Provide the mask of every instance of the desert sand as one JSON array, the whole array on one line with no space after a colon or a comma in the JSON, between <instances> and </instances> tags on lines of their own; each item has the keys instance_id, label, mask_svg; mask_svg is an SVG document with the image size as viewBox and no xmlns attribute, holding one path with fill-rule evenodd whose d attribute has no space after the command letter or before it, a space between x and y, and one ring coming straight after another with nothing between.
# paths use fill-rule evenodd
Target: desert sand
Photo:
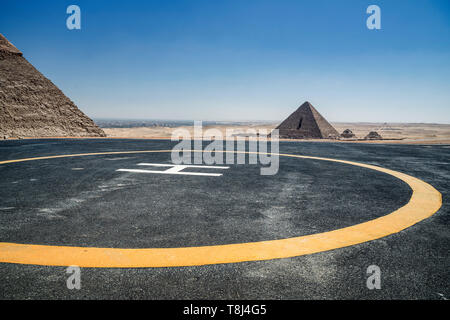
<instances>
[{"instance_id":1,"label":"desert sand","mask_svg":"<svg viewBox=\"0 0 450 320\"><path fill-rule=\"evenodd\" d=\"M389 143L412 144L450 144L450 124L405 123L331 123L339 133L346 129L351 129L356 136L356 139L343 139L338 141L362 143ZM170 138L175 130L180 129L187 129L193 137L193 126L168 127L160 126L154 127L116 128L102 128L109 138L145 138L149 139L166 138ZM220 130L225 138L233 135L236 137L246 137L248 129L253 129L257 130L264 129L269 132L277 126L277 123L268 124L254 123L247 123L247 124L203 126L203 130L214 128ZM358 140L363 138L371 131L377 131L383 138L383 140L374 140L370 141ZM302 141L331 141L336 142L336 140L320 139L310 139ZM227 133L227 129L233 129L233 134Z\"/></svg>"}]
</instances>

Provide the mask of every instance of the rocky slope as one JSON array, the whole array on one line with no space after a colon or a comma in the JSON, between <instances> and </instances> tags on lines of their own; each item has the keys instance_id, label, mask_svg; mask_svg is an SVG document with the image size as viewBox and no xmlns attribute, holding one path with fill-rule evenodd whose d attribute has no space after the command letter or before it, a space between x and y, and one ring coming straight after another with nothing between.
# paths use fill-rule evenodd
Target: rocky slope
<instances>
[{"instance_id":1,"label":"rocky slope","mask_svg":"<svg viewBox=\"0 0 450 320\"><path fill-rule=\"evenodd\" d=\"M21 52L10 43L4 36L0 34L0 138L17 137L86 136L105 136L104 132L88 117L48 79L36 69L23 57Z\"/></svg>"}]
</instances>

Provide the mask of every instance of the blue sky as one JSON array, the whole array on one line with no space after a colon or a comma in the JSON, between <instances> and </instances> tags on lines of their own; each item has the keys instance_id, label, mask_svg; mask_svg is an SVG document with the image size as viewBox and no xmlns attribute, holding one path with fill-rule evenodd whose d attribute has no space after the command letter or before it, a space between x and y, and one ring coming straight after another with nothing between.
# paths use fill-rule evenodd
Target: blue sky
<instances>
[{"instance_id":1,"label":"blue sky","mask_svg":"<svg viewBox=\"0 0 450 320\"><path fill-rule=\"evenodd\" d=\"M415 122L450 123L450 1L424 0L407 1L319 0L233 0L83 1L2 1L0 16L0 32L22 51L28 60L59 87L90 117L209 120L282 120L307 99L330 121ZM67 30L66 25L66 7L75 3L81 7L81 30ZM381 9L381 30L369 30L366 26L366 7L376 3Z\"/></svg>"}]
</instances>

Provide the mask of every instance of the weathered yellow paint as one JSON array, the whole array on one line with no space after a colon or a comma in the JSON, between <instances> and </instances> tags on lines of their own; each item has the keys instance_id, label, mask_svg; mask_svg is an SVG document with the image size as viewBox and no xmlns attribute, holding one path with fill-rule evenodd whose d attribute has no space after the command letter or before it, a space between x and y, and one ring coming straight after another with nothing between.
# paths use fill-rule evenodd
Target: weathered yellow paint
<instances>
[{"instance_id":1,"label":"weathered yellow paint","mask_svg":"<svg viewBox=\"0 0 450 320\"><path fill-rule=\"evenodd\" d=\"M408 184L412 190L412 196L406 205L387 215L364 223L332 231L309 235L284 239L234 244L192 247L133 249L81 247L6 243L0 243L0 262L9 263L57 266L77 265L81 267L125 268L148 267L168 267L189 266L264 260L293 257L326 251L362 243L384 237L401 231L433 215L442 206L442 196L437 190L427 183L414 177L395 171L376 166L349 161L326 158L287 154L278 154L281 156L335 162L358 166L392 175ZM141 151L106 152L53 156L1 161L0 165L34 160L116 154L170 152L172 150L146 150ZM198 150L191 150L195 152L203 152Z\"/></svg>"}]
</instances>

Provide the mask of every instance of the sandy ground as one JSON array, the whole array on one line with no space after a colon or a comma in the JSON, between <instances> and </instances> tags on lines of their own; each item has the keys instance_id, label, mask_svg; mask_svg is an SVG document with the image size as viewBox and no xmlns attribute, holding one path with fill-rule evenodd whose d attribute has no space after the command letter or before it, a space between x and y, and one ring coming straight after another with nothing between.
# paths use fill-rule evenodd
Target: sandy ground
<instances>
[{"instance_id":1,"label":"sandy ground","mask_svg":"<svg viewBox=\"0 0 450 320\"><path fill-rule=\"evenodd\" d=\"M450 144L450 124L399 123L391 123L387 124L379 123L331 123L339 133L346 129L351 129L356 136L356 139L344 139L339 141L366 143L381 143L422 144ZM192 137L198 137L198 134L194 134L194 128L191 126L176 127L178 128L160 127L115 128L103 128L108 137L115 138L170 138L176 130L187 130ZM254 130L263 134L260 130L265 130L269 132L276 127L277 123L269 124L250 123L245 125L226 125L204 126L203 131L210 129L216 129L220 131L224 137L244 137ZM361 141L357 139L362 139L371 131L377 131L383 138L383 140L367 141ZM321 141L337 141L335 140L326 140L322 139Z\"/></svg>"}]
</instances>

